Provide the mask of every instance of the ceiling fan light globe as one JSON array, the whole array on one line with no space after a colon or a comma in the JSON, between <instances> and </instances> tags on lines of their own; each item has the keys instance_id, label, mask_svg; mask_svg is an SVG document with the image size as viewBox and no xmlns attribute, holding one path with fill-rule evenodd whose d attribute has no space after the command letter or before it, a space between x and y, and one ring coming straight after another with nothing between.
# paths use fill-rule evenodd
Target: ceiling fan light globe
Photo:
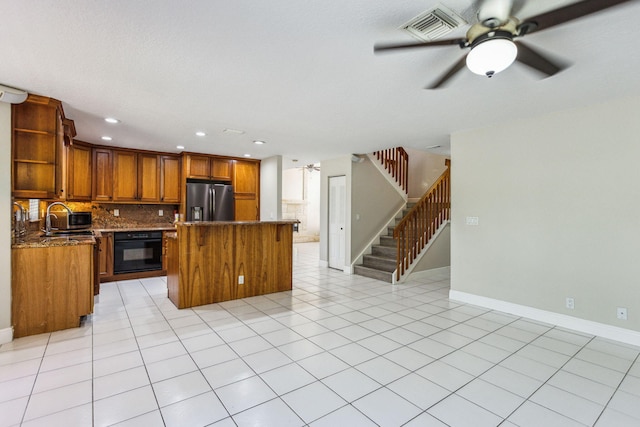
<instances>
[{"instance_id":1,"label":"ceiling fan light globe","mask_svg":"<svg viewBox=\"0 0 640 427\"><path fill-rule=\"evenodd\" d=\"M487 40L473 47L466 58L466 63L469 70L476 74L490 77L506 69L515 61L517 54L517 46L512 40L502 38Z\"/></svg>"}]
</instances>

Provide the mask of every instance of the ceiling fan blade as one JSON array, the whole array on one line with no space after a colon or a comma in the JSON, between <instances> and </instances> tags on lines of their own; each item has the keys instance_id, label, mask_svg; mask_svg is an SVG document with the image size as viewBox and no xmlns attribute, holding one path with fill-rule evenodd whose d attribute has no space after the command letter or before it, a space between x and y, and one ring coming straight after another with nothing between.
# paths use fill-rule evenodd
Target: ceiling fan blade
<instances>
[{"instance_id":1,"label":"ceiling fan blade","mask_svg":"<svg viewBox=\"0 0 640 427\"><path fill-rule=\"evenodd\" d=\"M445 39L428 42L424 42L395 44L379 44L374 46L374 52L378 53L377 52L393 50L404 50L416 48L420 48L437 46L441 46L460 45L458 46L463 47L467 44L467 40L463 38L458 38L456 39Z\"/></svg>"},{"instance_id":2,"label":"ceiling fan blade","mask_svg":"<svg viewBox=\"0 0 640 427\"><path fill-rule=\"evenodd\" d=\"M549 28L606 9L624 3L631 1L629 0L584 0L569 5L525 19L518 28L523 30L520 35L531 33Z\"/></svg>"},{"instance_id":3,"label":"ceiling fan blade","mask_svg":"<svg viewBox=\"0 0 640 427\"><path fill-rule=\"evenodd\" d=\"M516 60L544 74L548 77L553 75L564 69L565 66L555 63L525 44L520 41L517 42L518 50Z\"/></svg>"},{"instance_id":4,"label":"ceiling fan blade","mask_svg":"<svg viewBox=\"0 0 640 427\"><path fill-rule=\"evenodd\" d=\"M466 63L466 54L457 62L444 73L439 79L429 86L424 89L437 89L446 83L446 82L463 68L465 67Z\"/></svg>"}]
</instances>

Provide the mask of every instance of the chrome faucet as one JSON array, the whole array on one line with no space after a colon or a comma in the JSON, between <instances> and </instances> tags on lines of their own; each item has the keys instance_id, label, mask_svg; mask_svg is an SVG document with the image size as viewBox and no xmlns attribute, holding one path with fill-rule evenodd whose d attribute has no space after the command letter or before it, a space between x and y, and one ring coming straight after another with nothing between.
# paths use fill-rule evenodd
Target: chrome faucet
<instances>
[{"instance_id":1,"label":"chrome faucet","mask_svg":"<svg viewBox=\"0 0 640 427\"><path fill-rule=\"evenodd\" d=\"M18 207L19 215L16 216L14 230L15 236L18 237L24 235L26 232L25 220L26 216L26 211L23 206L16 202L13 202L13 205Z\"/></svg>"},{"instance_id":2,"label":"chrome faucet","mask_svg":"<svg viewBox=\"0 0 640 427\"><path fill-rule=\"evenodd\" d=\"M51 216L57 217L56 215L50 212L51 208L54 206L59 205L65 208L69 215L70 214L72 213L71 209L63 203L61 202L55 202L53 203L52 203L47 207L45 221L45 235L51 235L51 231L54 229L51 226Z\"/></svg>"}]
</instances>

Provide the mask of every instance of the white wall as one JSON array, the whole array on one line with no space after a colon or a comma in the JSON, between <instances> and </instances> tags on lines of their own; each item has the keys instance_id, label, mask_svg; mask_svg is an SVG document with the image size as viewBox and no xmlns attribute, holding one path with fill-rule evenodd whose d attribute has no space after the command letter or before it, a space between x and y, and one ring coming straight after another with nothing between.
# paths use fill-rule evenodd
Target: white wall
<instances>
[{"instance_id":1,"label":"white wall","mask_svg":"<svg viewBox=\"0 0 640 427\"><path fill-rule=\"evenodd\" d=\"M613 326L640 331L640 179L640 98L631 98L452 135L452 224L451 291L479 296ZM627 307L629 320L616 320L617 306ZM479 217L479 226L465 226L465 217ZM565 308L565 297L575 298L575 310Z\"/></svg>"},{"instance_id":2,"label":"white wall","mask_svg":"<svg viewBox=\"0 0 640 427\"><path fill-rule=\"evenodd\" d=\"M447 157L405 147L405 150L409 156L408 195L409 198L421 198L424 194L446 169L445 161Z\"/></svg>"},{"instance_id":3,"label":"white wall","mask_svg":"<svg viewBox=\"0 0 640 427\"><path fill-rule=\"evenodd\" d=\"M282 156L278 155L261 160L260 169L260 219L265 221L282 219Z\"/></svg>"},{"instance_id":4,"label":"white wall","mask_svg":"<svg viewBox=\"0 0 640 427\"><path fill-rule=\"evenodd\" d=\"M12 340L11 319L11 215L12 209L11 190L11 104L0 103L0 164L6 165L0 168L0 225L0 271L0 344Z\"/></svg>"}]
</instances>

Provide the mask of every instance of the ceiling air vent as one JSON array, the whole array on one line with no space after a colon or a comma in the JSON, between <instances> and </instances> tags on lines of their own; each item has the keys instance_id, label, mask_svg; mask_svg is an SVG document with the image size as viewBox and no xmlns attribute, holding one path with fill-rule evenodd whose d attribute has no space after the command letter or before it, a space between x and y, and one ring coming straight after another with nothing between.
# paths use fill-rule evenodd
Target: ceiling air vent
<instances>
[{"instance_id":1,"label":"ceiling air vent","mask_svg":"<svg viewBox=\"0 0 640 427\"><path fill-rule=\"evenodd\" d=\"M467 23L466 21L455 13L441 5L431 10L425 12L415 17L401 27L403 29L407 31L413 36L421 40L428 41L433 41L446 35L458 27Z\"/></svg>"}]
</instances>

